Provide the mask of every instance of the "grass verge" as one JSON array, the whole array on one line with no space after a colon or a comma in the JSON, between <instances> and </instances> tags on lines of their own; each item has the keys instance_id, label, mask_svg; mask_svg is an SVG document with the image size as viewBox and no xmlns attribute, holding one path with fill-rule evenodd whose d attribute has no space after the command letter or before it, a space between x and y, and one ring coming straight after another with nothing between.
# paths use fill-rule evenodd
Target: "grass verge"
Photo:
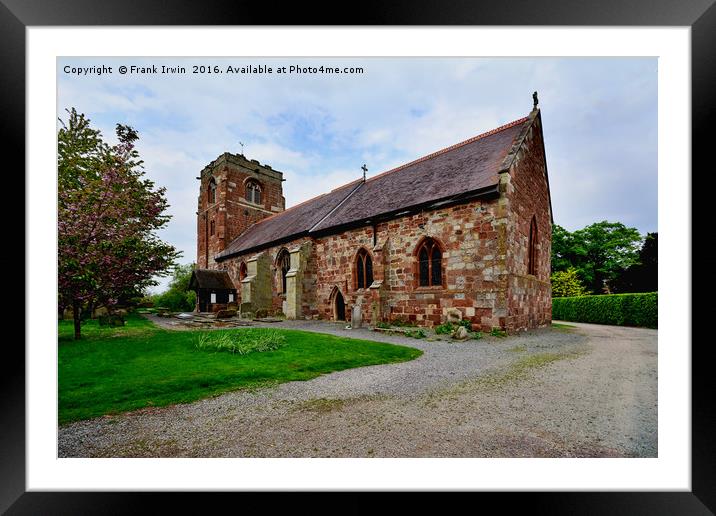
<instances>
[{"instance_id":1,"label":"grass verge","mask_svg":"<svg viewBox=\"0 0 716 516\"><path fill-rule=\"evenodd\" d=\"M201 331L173 331L161 329L143 317L129 316L126 326L117 328L100 328L95 321L87 321L82 328L83 339L73 341L72 321L60 321L59 327L58 364L59 394L59 424L65 424L74 421L149 407L191 402L229 391L298 380L308 380L323 374L355 367L411 360L421 355L422 351L407 347L302 331L271 329L285 337L285 344L274 350L244 354L219 352L196 347ZM239 335L244 331L258 332L257 328L212 331L212 335Z\"/></svg>"}]
</instances>

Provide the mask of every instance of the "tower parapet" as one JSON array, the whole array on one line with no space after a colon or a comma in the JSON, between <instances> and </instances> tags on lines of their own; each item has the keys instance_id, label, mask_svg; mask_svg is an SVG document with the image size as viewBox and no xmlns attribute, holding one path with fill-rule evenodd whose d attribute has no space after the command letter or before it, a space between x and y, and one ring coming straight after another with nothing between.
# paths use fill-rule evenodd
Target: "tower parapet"
<instances>
[{"instance_id":1,"label":"tower parapet","mask_svg":"<svg viewBox=\"0 0 716 516\"><path fill-rule=\"evenodd\" d=\"M197 221L197 268L214 268L214 256L225 249L228 244L257 221L285 210L285 199L282 191L283 173L255 160L246 158L243 154L234 154L226 152L222 154L201 170L200 177L200 190L198 198Z\"/></svg>"}]
</instances>

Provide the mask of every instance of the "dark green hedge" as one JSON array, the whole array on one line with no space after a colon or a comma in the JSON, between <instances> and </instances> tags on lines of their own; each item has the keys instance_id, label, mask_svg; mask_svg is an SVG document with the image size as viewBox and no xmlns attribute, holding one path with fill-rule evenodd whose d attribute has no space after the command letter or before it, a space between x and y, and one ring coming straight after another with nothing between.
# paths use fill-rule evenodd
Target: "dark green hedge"
<instances>
[{"instance_id":1,"label":"dark green hedge","mask_svg":"<svg viewBox=\"0 0 716 516\"><path fill-rule=\"evenodd\" d=\"M599 295L594 295L575 297L552 297L552 318L558 320L603 324L657 328L658 318L658 293L647 293Z\"/></svg>"}]
</instances>

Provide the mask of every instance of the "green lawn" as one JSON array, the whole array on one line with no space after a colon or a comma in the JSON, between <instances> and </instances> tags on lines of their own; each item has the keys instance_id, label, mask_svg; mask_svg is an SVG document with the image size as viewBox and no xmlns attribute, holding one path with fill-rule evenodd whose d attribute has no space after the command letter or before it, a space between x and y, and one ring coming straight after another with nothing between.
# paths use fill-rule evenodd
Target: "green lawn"
<instances>
[{"instance_id":1,"label":"green lawn","mask_svg":"<svg viewBox=\"0 0 716 516\"><path fill-rule=\"evenodd\" d=\"M148 320L136 315L130 316L124 328L100 328L95 321L88 321L82 325L82 339L74 342L72 321L60 321L59 327L58 367L59 381L59 424L147 407L189 402L228 391L296 380L307 380L325 373L362 366L411 360L421 355L421 351L407 347L294 330L275 330L286 336L286 344L277 350L243 355L199 349L194 347L202 331L171 331L158 328ZM228 333L247 331L242 329L213 331Z\"/></svg>"}]
</instances>

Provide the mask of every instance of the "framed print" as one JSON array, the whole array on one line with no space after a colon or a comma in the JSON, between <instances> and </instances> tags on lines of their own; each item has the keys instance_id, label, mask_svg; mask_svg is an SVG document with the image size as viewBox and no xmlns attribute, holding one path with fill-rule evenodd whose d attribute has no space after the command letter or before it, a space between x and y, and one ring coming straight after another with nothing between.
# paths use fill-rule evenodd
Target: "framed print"
<instances>
[{"instance_id":1,"label":"framed print","mask_svg":"<svg viewBox=\"0 0 716 516\"><path fill-rule=\"evenodd\" d=\"M708 317L710 289L693 289L691 277L714 279L711 253L695 251L712 217L697 211L710 179L707 154L706 128L712 126L716 10L710 2L603 4L458 5L361 9L349 26L328 20L320 26L296 6L272 15L255 5L144 4L141 10L108 1L100 8L75 0L53 10L48 2L3 1L2 16L6 148L26 150L13 170L25 170L25 353L6 361L0 507L11 514L117 510L150 495L138 491L382 491L464 491L502 498L515 495L538 512L711 513L714 509L714 414L706 337L694 331ZM72 146L95 145L78 163ZM86 241L81 238L103 224L110 225ZM656 234L663 236L657 267Z\"/></svg>"}]
</instances>

